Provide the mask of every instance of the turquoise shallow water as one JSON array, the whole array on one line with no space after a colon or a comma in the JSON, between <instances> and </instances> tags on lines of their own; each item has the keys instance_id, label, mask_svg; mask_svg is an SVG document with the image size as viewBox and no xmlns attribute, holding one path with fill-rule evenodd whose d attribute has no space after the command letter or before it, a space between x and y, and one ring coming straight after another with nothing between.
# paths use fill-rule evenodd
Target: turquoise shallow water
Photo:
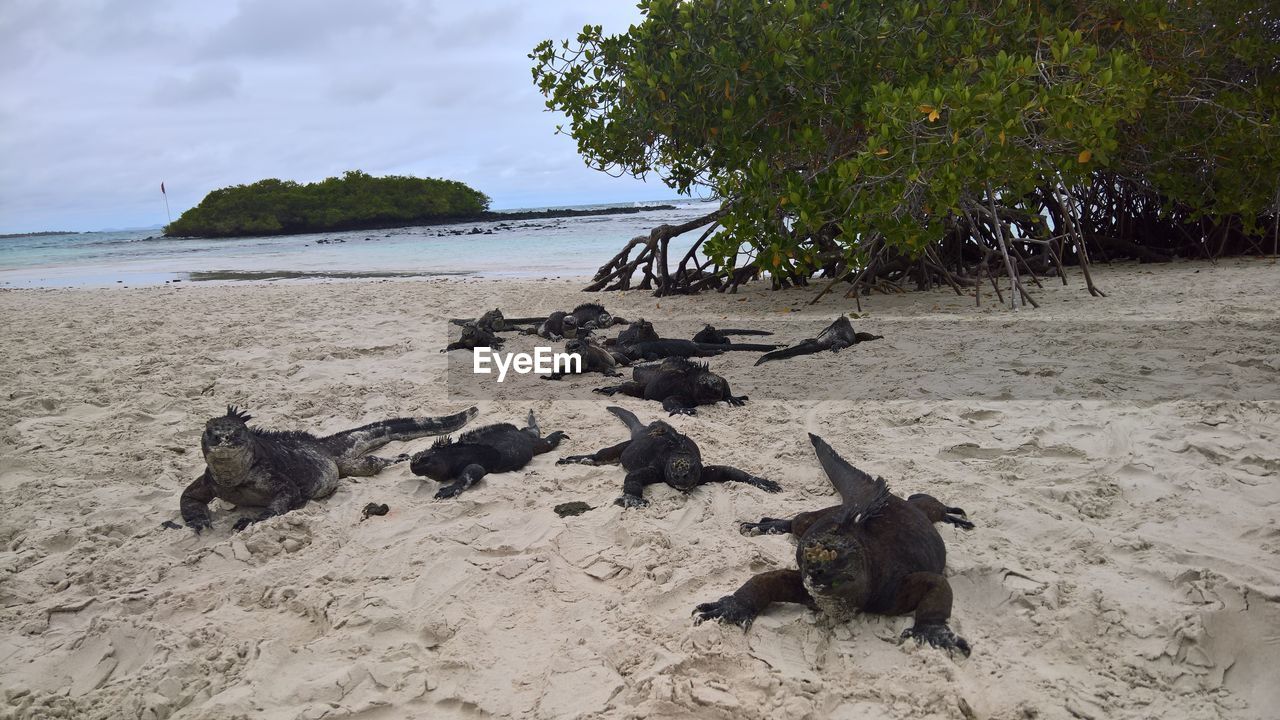
<instances>
[{"instance_id":1,"label":"turquoise shallow water","mask_svg":"<svg viewBox=\"0 0 1280 720\"><path fill-rule=\"evenodd\" d=\"M475 223L286 236L221 239L176 239L160 236L158 231L102 232L0 239L0 287L81 287L160 284L175 281L386 276L435 276L444 275L534 277L589 275L620 250L626 241L664 223L679 223L713 211L715 204L695 201L677 201L676 209L591 217ZM683 252L696 238L696 231L672 247Z\"/></svg>"}]
</instances>

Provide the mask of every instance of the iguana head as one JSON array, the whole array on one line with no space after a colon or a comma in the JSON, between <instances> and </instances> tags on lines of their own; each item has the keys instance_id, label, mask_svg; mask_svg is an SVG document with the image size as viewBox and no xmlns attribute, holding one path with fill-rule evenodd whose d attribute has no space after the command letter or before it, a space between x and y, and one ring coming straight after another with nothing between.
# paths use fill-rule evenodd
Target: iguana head
<instances>
[{"instance_id":1,"label":"iguana head","mask_svg":"<svg viewBox=\"0 0 1280 720\"><path fill-rule=\"evenodd\" d=\"M456 471L469 464L471 452L475 446L458 439L446 436L437 439L429 449L414 454L410 460L410 470L414 475L423 476L441 482L455 479Z\"/></svg>"},{"instance_id":2,"label":"iguana head","mask_svg":"<svg viewBox=\"0 0 1280 720\"><path fill-rule=\"evenodd\" d=\"M729 385L723 377L707 371L699 374L696 378L694 392L696 400L701 404L710 404L731 397Z\"/></svg>"},{"instance_id":3,"label":"iguana head","mask_svg":"<svg viewBox=\"0 0 1280 720\"><path fill-rule=\"evenodd\" d=\"M482 321L487 321L487 324L496 332L505 330L505 318L500 309L495 308L482 316Z\"/></svg>"},{"instance_id":4,"label":"iguana head","mask_svg":"<svg viewBox=\"0 0 1280 720\"><path fill-rule=\"evenodd\" d=\"M651 323L641 318L633 323L619 334L619 339L626 338L628 343L650 341L659 339Z\"/></svg>"},{"instance_id":5,"label":"iguana head","mask_svg":"<svg viewBox=\"0 0 1280 720\"><path fill-rule=\"evenodd\" d=\"M576 338L578 335L578 321L576 317L572 315L566 315L562 320L562 336L568 338Z\"/></svg>"},{"instance_id":6,"label":"iguana head","mask_svg":"<svg viewBox=\"0 0 1280 720\"><path fill-rule=\"evenodd\" d=\"M410 470L414 475L423 476L442 482L451 479L451 465L445 455L436 448L415 454L410 460Z\"/></svg>"},{"instance_id":7,"label":"iguana head","mask_svg":"<svg viewBox=\"0 0 1280 720\"><path fill-rule=\"evenodd\" d=\"M252 435L246 424L252 417L234 406L228 406L226 415L213 418L207 422L201 443L205 456L225 457L241 452L249 445Z\"/></svg>"},{"instance_id":8,"label":"iguana head","mask_svg":"<svg viewBox=\"0 0 1280 720\"><path fill-rule=\"evenodd\" d=\"M803 537L797 546L797 560L805 587L814 595L847 595L862 584L866 575L865 560L862 543L833 525L828 528L815 528Z\"/></svg>"},{"instance_id":9,"label":"iguana head","mask_svg":"<svg viewBox=\"0 0 1280 720\"><path fill-rule=\"evenodd\" d=\"M700 458L695 454L677 451L668 456L664 468L664 479L670 486L683 491L690 490L698 485L702 468Z\"/></svg>"}]
</instances>

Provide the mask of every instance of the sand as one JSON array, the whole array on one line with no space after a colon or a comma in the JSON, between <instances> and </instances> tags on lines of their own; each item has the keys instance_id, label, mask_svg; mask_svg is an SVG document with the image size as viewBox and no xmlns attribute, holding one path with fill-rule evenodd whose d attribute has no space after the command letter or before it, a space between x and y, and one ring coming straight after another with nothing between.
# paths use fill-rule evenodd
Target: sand
<instances>
[{"instance_id":1,"label":"sand","mask_svg":"<svg viewBox=\"0 0 1280 720\"><path fill-rule=\"evenodd\" d=\"M204 421L232 402L247 408L264 427L331 432L389 416L454 412L479 399L480 423L519 420L532 407L545 430L567 431L563 454L593 451L624 438L592 376L552 383L523 376L502 386L446 375L446 319L499 306L516 315L580 303L580 281L375 281L0 292L0 718L685 717L730 718L1272 718L1280 698L1280 515L1280 267L1263 260L1099 268L1105 298L1089 298L1078 278L1036 292L1044 308L1013 313L945 290L868 298L856 326L887 337L852 349L753 368L751 352L711 360L749 402L745 407L714 406L670 421L700 442L704 457L780 481L781 495L737 485L707 486L685 495L664 486L648 488L649 507L625 511L611 504L623 481L617 467L555 466L559 452L538 457L524 472L490 476L456 501L441 501L402 464L343 486L333 497L232 535L236 510L217 506L211 534L160 528L178 517L178 494L202 469L198 440ZM774 606L750 630L690 621L692 606L732 591L753 573L795 563L787 537L742 537L736 523L826 506L834 497L808 446L806 431L818 432L851 461L886 478L900 495L926 491L969 512L975 531L943 527L955 604L952 627L975 646L970 659L896 642L911 618L860 617L838 624L797 606ZM705 320L733 326L769 325L789 340L810 336L854 303L837 295L808 307L814 289L657 299L639 292L602 296L616 315L650 318L665 335L689 337ZM550 508L583 500L597 509L563 519ZM617 399L647 420L663 415L655 403ZM361 521L362 506L387 502L391 514ZM431 445L427 439L388 446L388 452L415 452Z\"/></svg>"}]
</instances>

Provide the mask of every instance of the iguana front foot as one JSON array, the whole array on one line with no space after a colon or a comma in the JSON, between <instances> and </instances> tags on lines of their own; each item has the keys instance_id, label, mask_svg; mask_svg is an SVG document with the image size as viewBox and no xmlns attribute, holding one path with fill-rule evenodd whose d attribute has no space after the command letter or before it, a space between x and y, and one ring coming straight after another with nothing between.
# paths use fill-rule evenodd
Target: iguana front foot
<instances>
[{"instance_id":1,"label":"iguana front foot","mask_svg":"<svg viewBox=\"0 0 1280 720\"><path fill-rule=\"evenodd\" d=\"M628 494L624 494L614 500L614 504L626 508L635 508L647 506L649 502L643 498L638 496Z\"/></svg>"},{"instance_id":2,"label":"iguana front foot","mask_svg":"<svg viewBox=\"0 0 1280 720\"><path fill-rule=\"evenodd\" d=\"M748 630L756 617L757 612L733 595L727 595L714 602L700 604L693 610L696 625L708 620L715 620L721 622L728 622L742 627L744 631Z\"/></svg>"},{"instance_id":3,"label":"iguana front foot","mask_svg":"<svg viewBox=\"0 0 1280 720\"><path fill-rule=\"evenodd\" d=\"M204 519L194 519L186 522L186 526L194 531L198 536L205 529L213 529L212 521L206 518Z\"/></svg>"},{"instance_id":4,"label":"iguana front foot","mask_svg":"<svg viewBox=\"0 0 1280 720\"><path fill-rule=\"evenodd\" d=\"M686 416L696 416L696 409L684 407L677 407L669 410L669 416L683 415Z\"/></svg>"},{"instance_id":5,"label":"iguana front foot","mask_svg":"<svg viewBox=\"0 0 1280 720\"><path fill-rule=\"evenodd\" d=\"M919 643L927 643L934 647L947 650L949 654L954 651L958 651L968 658L971 652L971 647L965 639L957 635L944 623L932 623L924 625L916 625L903 631L901 638L904 641L908 639L914 639Z\"/></svg>"},{"instance_id":6,"label":"iguana front foot","mask_svg":"<svg viewBox=\"0 0 1280 720\"><path fill-rule=\"evenodd\" d=\"M956 507L948 507L945 509L946 513L942 519L943 522L949 523L955 525L964 530L970 530L975 527L974 523L966 519L967 515L963 509Z\"/></svg>"},{"instance_id":7,"label":"iguana front foot","mask_svg":"<svg viewBox=\"0 0 1280 720\"><path fill-rule=\"evenodd\" d=\"M781 492L782 486L776 482L765 478L751 476L746 482L753 486L770 493L776 493Z\"/></svg>"},{"instance_id":8,"label":"iguana front foot","mask_svg":"<svg viewBox=\"0 0 1280 720\"><path fill-rule=\"evenodd\" d=\"M468 487L461 483L453 483L440 487L433 497L436 499L448 499L456 497Z\"/></svg>"}]
</instances>

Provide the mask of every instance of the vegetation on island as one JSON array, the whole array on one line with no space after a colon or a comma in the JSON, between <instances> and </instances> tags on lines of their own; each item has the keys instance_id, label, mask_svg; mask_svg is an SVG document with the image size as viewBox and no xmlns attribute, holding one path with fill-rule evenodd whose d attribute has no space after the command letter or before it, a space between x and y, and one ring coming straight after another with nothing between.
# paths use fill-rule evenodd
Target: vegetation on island
<instances>
[{"instance_id":1,"label":"vegetation on island","mask_svg":"<svg viewBox=\"0 0 1280 720\"><path fill-rule=\"evenodd\" d=\"M487 212L490 200L486 195L460 182L441 179L398 176L375 177L354 169L343 175L308 184L272 179L215 190L163 230L167 236L207 237L289 234L399 226L434 222L455 218L474 218Z\"/></svg>"},{"instance_id":2,"label":"vegetation on island","mask_svg":"<svg viewBox=\"0 0 1280 720\"><path fill-rule=\"evenodd\" d=\"M640 0L644 20L618 36L587 25L574 41L543 42L531 54L533 78L589 165L611 173L658 177L681 193L708 186L724 201L721 210L679 227L664 226L632 241L598 273L589 290L626 289L640 272L640 288L666 293L730 288L765 271L776 287L829 277L825 291L843 281L852 295L942 284L970 294L1003 275L1010 303L1035 302L1027 287L1078 263L1091 293L1101 294L1088 275L1089 261L1122 257L1150 260L1274 251L1280 219L1280 7L1270 0L1040 0L1036 2L925 0ZM702 234L682 260L666 257L673 237L698 229Z\"/></svg>"}]
</instances>

